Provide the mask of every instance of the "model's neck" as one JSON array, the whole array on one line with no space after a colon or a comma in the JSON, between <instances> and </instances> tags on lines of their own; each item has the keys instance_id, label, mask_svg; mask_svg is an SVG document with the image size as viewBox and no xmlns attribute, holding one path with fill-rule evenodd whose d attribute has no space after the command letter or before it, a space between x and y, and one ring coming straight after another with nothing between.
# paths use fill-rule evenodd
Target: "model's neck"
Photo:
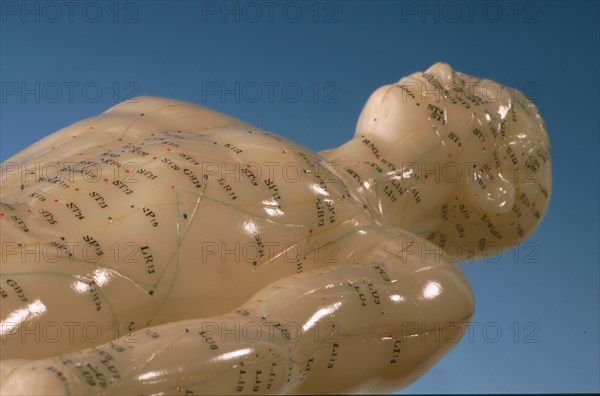
<instances>
[{"instance_id":1,"label":"model's neck","mask_svg":"<svg viewBox=\"0 0 600 396\"><path fill-rule=\"evenodd\" d=\"M366 200L375 218L382 223L401 227L410 230L422 216L421 211L408 213L404 211L407 200L420 200L418 188L413 188L421 183L419 174L413 170L418 160L414 153L406 152L404 160L398 161L399 157L390 151L388 146L374 139L367 137L356 136L342 146L320 153L326 160L335 163L340 172L344 173L347 178L351 180L359 194Z\"/></svg>"}]
</instances>

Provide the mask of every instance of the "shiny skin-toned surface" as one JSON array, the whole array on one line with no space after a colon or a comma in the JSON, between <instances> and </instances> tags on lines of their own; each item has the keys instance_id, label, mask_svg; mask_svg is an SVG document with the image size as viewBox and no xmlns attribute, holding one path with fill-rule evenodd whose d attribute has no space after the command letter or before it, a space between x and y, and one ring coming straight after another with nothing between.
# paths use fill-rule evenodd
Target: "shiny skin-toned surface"
<instances>
[{"instance_id":1,"label":"shiny skin-toned surface","mask_svg":"<svg viewBox=\"0 0 600 396\"><path fill-rule=\"evenodd\" d=\"M206 108L170 99L140 97L115 106L99 116L75 124L45 138L2 164L1 221L1 394L135 394L389 392L411 383L458 343L475 308L471 289L457 264L506 249L525 239L541 220L547 208L550 189L549 146L543 122L536 109L520 92L457 72L443 62L375 91L360 116L354 138L340 147L317 154L297 144Z\"/></svg>"}]
</instances>

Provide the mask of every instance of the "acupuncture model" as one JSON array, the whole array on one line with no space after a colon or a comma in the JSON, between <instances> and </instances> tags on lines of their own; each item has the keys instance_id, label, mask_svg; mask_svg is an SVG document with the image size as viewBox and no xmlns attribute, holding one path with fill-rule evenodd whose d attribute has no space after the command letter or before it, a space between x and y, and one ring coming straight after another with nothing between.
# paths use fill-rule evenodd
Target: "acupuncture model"
<instances>
[{"instance_id":1,"label":"acupuncture model","mask_svg":"<svg viewBox=\"0 0 600 396\"><path fill-rule=\"evenodd\" d=\"M474 311L474 297L458 263L493 256L525 240L540 222L547 209L551 187L549 141L537 108L519 91L453 70L449 65L440 63L374 91L361 113L354 137L342 146L319 153L225 115L182 101L142 96L117 105L97 117L78 122L39 141L2 164L1 184L0 373L2 395L167 394L221 394L390 392L412 383L459 342Z\"/></svg>"}]
</instances>

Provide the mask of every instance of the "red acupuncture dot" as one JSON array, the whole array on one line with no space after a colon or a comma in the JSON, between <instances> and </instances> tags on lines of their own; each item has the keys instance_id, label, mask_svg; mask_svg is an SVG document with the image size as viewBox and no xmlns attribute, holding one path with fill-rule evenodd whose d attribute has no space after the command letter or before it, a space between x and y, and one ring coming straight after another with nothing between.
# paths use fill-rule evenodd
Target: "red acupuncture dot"
<instances>
[{"instance_id":1,"label":"red acupuncture dot","mask_svg":"<svg viewBox=\"0 0 600 396\"><path fill-rule=\"evenodd\" d=\"M244 363L242 362L239 363L241 364L239 365L244 366Z\"/></svg>"},{"instance_id":2,"label":"red acupuncture dot","mask_svg":"<svg viewBox=\"0 0 600 396\"><path fill-rule=\"evenodd\" d=\"M174 189L176 187L173 185L171 185L171 188Z\"/></svg>"},{"instance_id":3,"label":"red acupuncture dot","mask_svg":"<svg viewBox=\"0 0 600 396\"><path fill-rule=\"evenodd\" d=\"M171 149L169 148L167 148L166 151L171 151Z\"/></svg>"},{"instance_id":4,"label":"red acupuncture dot","mask_svg":"<svg viewBox=\"0 0 600 396\"><path fill-rule=\"evenodd\" d=\"M154 160L155 160L158 158L155 156L151 158Z\"/></svg>"},{"instance_id":5,"label":"red acupuncture dot","mask_svg":"<svg viewBox=\"0 0 600 396\"><path fill-rule=\"evenodd\" d=\"M106 178L103 179L104 182L108 182L108 179Z\"/></svg>"},{"instance_id":6,"label":"red acupuncture dot","mask_svg":"<svg viewBox=\"0 0 600 396\"><path fill-rule=\"evenodd\" d=\"M75 191L79 191L79 188L75 188Z\"/></svg>"},{"instance_id":7,"label":"red acupuncture dot","mask_svg":"<svg viewBox=\"0 0 600 396\"><path fill-rule=\"evenodd\" d=\"M55 199L54 202L59 202L59 200L57 199Z\"/></svg>"}]
</instances>

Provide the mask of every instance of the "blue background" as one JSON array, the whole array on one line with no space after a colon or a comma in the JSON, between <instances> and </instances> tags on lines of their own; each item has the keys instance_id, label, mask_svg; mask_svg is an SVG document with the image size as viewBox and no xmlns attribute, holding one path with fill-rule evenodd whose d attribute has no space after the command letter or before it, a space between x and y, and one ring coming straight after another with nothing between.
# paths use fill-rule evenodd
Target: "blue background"
<instances>
[{"instance_id":1,"label":"blue background","mask_svg":"<svg viewBox=\"0 0 600 396\"><path fill-rule=\"evenodd\" d=\"M364 103L374 89L441 60L466 73L489 78L525 91L538 106L546 122L552 147L554 183L549 213L529 241L493 260L463 265L478 301L472 331L453 351L421 379L401 392L599 392L599 174L599 2L446 2L373 1L269 3L261 2L121 1L75 2L71 10L62 2L1 2L0 71L1 75L0 158L4 160L44 136L85 117L95 115L133 94L172 97L206 105L319 150L339 145L353 134L355 122ZM268 85L274 85L273 96L269 98ZM221 90L237 88L239 95Z\"/></svg>"}]
</instances>

